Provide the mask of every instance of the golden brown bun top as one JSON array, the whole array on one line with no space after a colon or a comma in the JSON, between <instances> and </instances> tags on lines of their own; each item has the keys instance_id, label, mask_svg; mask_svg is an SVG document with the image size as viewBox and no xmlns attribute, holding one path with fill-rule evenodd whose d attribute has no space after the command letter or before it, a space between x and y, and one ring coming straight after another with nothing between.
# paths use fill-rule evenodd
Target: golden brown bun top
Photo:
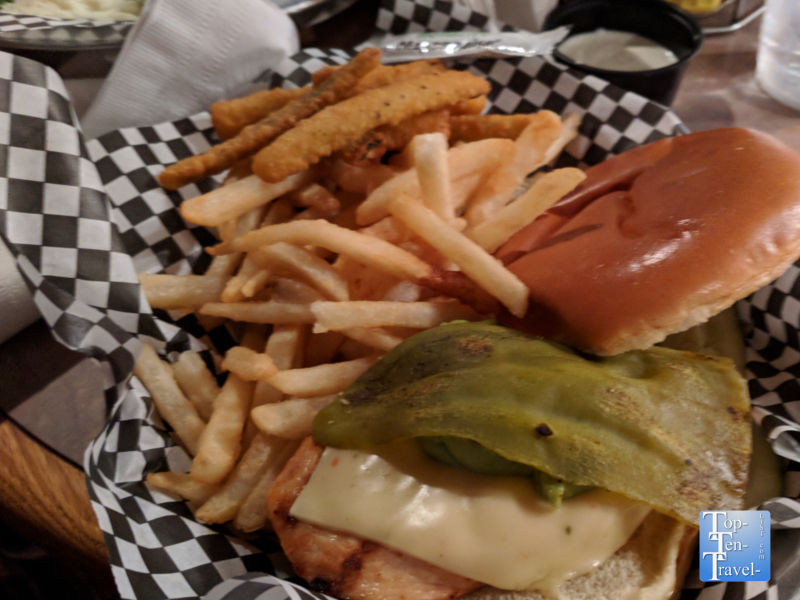
<instances>
[{"instance_id":1,"label":"golden brown bun top","mask_svg":"<svg viewBox=\"0 0 800 600\"><path fill-rule=\"evenodd\" d=\"M600 354L613 354L631 349L648 347L675 331L681 331L703 321L780 275L800 254L800 156L770 136L746 129L726 128L671 138L627 152L590 169L582 186L506 243L496 254L531 290L531 304L525 319L505 318L506 325Z\"/></svg>"}]
</instances>

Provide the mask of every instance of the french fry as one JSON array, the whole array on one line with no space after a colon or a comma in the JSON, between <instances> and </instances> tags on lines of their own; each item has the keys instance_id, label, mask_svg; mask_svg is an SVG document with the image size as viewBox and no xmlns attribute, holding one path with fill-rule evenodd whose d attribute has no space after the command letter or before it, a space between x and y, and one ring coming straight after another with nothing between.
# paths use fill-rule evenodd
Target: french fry
<instances>
[{"instance_id":1,"label":"french fry","mask_svg":"<svg viewBox=\"0 0 800 600\"><path fill-rule=\"evenodd\" d=\"M405 170L382 164L370 166L354 166L339 160L334 165L331 179L346 192L361 194L369 194L376 189Z\"/></svg>"},{"instance_id":2,"label":"french fry","mask_svg":"<svg viewBox=\"0 0 800 600\"><path fill-rule=\"evenodd\" d=\"M294 441L284 440L285 443L281 451L275 454L274 459L270 458L270 463L241 506L234 520L234 526L245 532L252 532L270 526L266 508L266 499L269 489L292 455L297 451L300 441Z\"/></svg>"},{"instance_id":3,"label":"french fry","mask_svg":"<svg viewBox=\"0 0 800 600\"><path fill-rule=\"evenodd\" d=\"M237 274L228 281L221 297L224 302L238 302L245 298L243 290L250 280L260 271L260 267L254 262L250 256L246 255ZM295 214L292 205L284 198L277 200L271 205L262 221L260 226L266 226L287 221ZM254 286L247 286L251 298L255 293Z\"/></svg>"},{"instance_id":4,"label":"french fry","mask_svg":"<svg viewBox=\"0 0 800 600\"><path fill-rule=\"evenodd\" d=\"M384 241L349 230L338 227L326 221L299 221L266 227L250 233L236 240L210 248L208 251L214 255L253 250L261 246L282 242L300 245L319 245L335 252L349 256L357 261L389 273L401 279L410 278L414 280L422 279L430 274L430 266L404 251Z\"/></svg>"},{"instance_id":5,"label":"french fry","mask_svg":"<svg viewBox=\"0 0 800 600\"><path fill-rule=\"evenodd\" d=\"M450 182L448 156L448 142L446 137L438 132L415 137L413 141L414 160L419 182L422 202L435 213L448 222L455 218Z\"/></svg>"},{"instance_id":6,"label":"french fry","mask_svg":"<svg viewBox=\"0 0 800 600\"><path fill-rule=\"evenodd\" d=\"M174 190L213 174L222 172L246 157L251 155L274 139L320 110L344 97L366 73L378 66L381 52L375 48L366 48L329 78L300 97L291 101L262 120L244 128L234 137L211 148L201 155L191 157L169 166L160 174L159 181L165 188ZM276 181L286 179L279 176Z\"/></svg>"},{"instance_id":7,"label":"french fry","mask_svg":"<svg viewBox=\"0 0 800 600\"><path fill-rule=\"evenodd\" d=\"M151 308L169 310L194 310L209 302L214 302L219 300L227 282L227 278L202 275L186 275L144 274L138 276L144 294Z\"/></svg>"},{"instance_id":8,"label":"french fry","mask_svg":"<svg viewBox=\"0 0 800 600\"><path fill-rule=\"evenodd\" d=\"M353 327L341 330L341 333L350 338L372 348L387 352L391 350L404 341L404 338L392 334L380 327L372 327L368 328L362 327ZM325 335L334 334L338 332L327 332L325 333L316 335Z\"/></svg>"},{"instance_id":9,"label":"french fry","mask_svg":"<svg viewBox=\"0 0 800 600\"><path fill-rule=\"evenodd\" d=\"M459 266L461 270L484 290L504 304L513 315L521 318L527 312L529 289L514 274L509 271L496 259L467 237L451 228L434 213L418 201L407 195L402 195L389 202L387 208L398 218L428 243Z\"/></svg>"},{"instance_id":10,"label":"french fry","mask_svg":"<svg viewBox=\"0 0 800 600\"><path fill-rule=\"evenodd\" d=\"M194 459L190 473L194 480L207 484L220 484L233 469L242 449L242 437L252 398L255 383L243 380L234 373L230 373L220 393L214 401L214 411L200 438L197 453ZM251 350L258 351L263 349L265 341L264 327L247 327L242 339L242 346Z\"/></svg>"},{"instance_id":11,"label":"french fry","mask_svg":"<svg viewBox=\"0 0 800 600\"><path fill-rule=\"evenodd\" d=\"M251 350L242 346L235 346L228 350L222 363L221 367L223 371L229 371L237 375L245 381L249 381L266 380L278 373L278 369L274 364L269 355Z\"/></svg>"},{"instance_id":12,"label":"french fry","mask_svg":"<svg viewBox=\"0 0 800 600\"><path fill-rule=\"evenodd\" d=\"M340 273L327 262L304 248L288 244L284 242L279 242L262 248L254 253L254 260L258 261L262 257L266 257L268 262L289 273L300 278L318 290L329 299L344 301L349 299L347 283Z\"/></svg>"},{"instance_id":13,"label":"french fry","mask_svg":"<svg viewBox=\"0 0 800 600\"><path fill-rule=\"evenodd\" d=\"M202 419L207 422L213 410L213 399L219 394L220 389L215 378L207 367L205 362L196 351L187 351L182 353L178 359L172 366L174 376L179 386L189 400L193 403Z\"/></svg>"},{"instance_id":14,"label":"french fry","mask_svg":"<svg viewBox=\"0 0 800 600\"><path fill-rule=\"evenodd\" d=\"M454 208L460 206L458 184L459 180L463 180L479 182L483 177L508 160L516 151L515 143L509 140L492 139L466 144L448 150L448 164L451 181ZM387 201L402 192L417 198L421 197L418 176L415 168L389 180L373 191L357 209L357 222L363 226L369 225L389 215L385 205Z\"/></svg>"},{"instance_id":15,"label":"french fry","mask_svg":"<svg viewBox=\"0 0 800 600\"><path fill-rule=\"evenodd\" d=\"M200 314L227 318L231 320L265 324L291 324L314 323L314 318L308 305L296 305L273 301L263 302L227 303L209 303L202 306L199 310Z\"/></svg>"},{"instance_id":16,"label":"french fry","mask_svg":"<svg viewBox=\"0 0 800 600\"><path fill-rule=\"evenodd\" d=\"M553 141L551 145L547 147L543 161L544 164L548 164L557 158L568 144L577 136L579 127L581 123L581 119L579 115L575 114L570 114L562 122L562 129L557 139Z\"/></svg>"},{"instance_id":17,"label":"french fry","mask_svg":"<svg viewBox=\"0 0 800 600\"><path fill-rule=\"evenodd\" d=\"M460 141L469 142L491 138L501 138L515 140L522 132L535 118L535 114L493 115L471 115L451 116L450 121L452 131L450 140L454 143Z\"/></svg>"},{"instance_id":18,"label":"french fry","mask_svg":"<svg viewBox=\"0 0 800 600\"><path fill-rule=\"evenodd\" d=\"M527 192L517 198L491 218L465 233L467 236L488 252L492 253L517 232L532 222L548 208L577 186L586 177L582 170L572 168L566 168L550 172L539 178Z\"/></svg>"},{"instance_id":19,"label":"french fry","mask_svg":"<svg viewBox=\"0 0 800 600\"><path fill-rule=\"evenodd\" d=\"M223 241L228 241L251 231L257 228L261 222L264 210L263 207L258 207L240 216L235 222L230 234L224 234L219 230ZM215 276L229 278L235 273L244 258L244 254L228 255L228 260L222 260L220 256L214 258L206 271L205 276Z\"/></svg>"},{"instance_id":20,"label":"french fry","mask_svg":"<svg viewBox=\"0 0 800 600\"><path fill-rule=\"evenodd\" d=\"M446 322L456 320L476 320L480 318L473 310L456 301L432 302L415 302L352 301L348 302L318 302L311 305L311 310L316 318L313 332L342 331L357 327L377 327L396 326L423 329L434 327Z\"/></svg>"},{"instance_id":21,"label":"french fry","mask_svg":"<svg viewBox=\"0 0 800 600\"><path fill-rule=\"evenodd\" d=\"M242 295L247 298L253 298L262 290L266 287L272 275L272 270L262 267L262 269L251 276L242 287Z\"/></svg>"},{"instance_id":22,"label":"french fry","mask_svg":"<svg viewBox=\"0 0 800 600\"><path fill-rule=\"evenodd\" d=\"M320 292L303 282L288 277L276 276L272 278L270 286L271 295L271 299L280 302L294 304L310 304L315 301L324 300L325 298Z\"/></svg>"},{"instance_id":23,"label":"french fry","mask_svg":"<svg viewBox=\"0 0 800 600\"><path fill-rule=\"evenodd\" d=\"M252 419L264 435L275 436L291 440L299 440L312 434L312 423L314 418L320 410L329 404L336 398L336 394L332 394L321 397L291 399L275 404L265 405L252 410Z\"/></svg>"},{"instance_id":24,"label":"french fry","mask_svg":"<svg viewBox=\"0 0 800 600\"><path fill-rule=\"evenodd\" d=\"M219 486L215 485L208 485L194 481L188 473L178 473L166 472L149 473L146 478L147 483L156 487L169 491L178 495L184 499L192 503L201 504L205 502L218 491Z\"/></svg>"},{"instance_id":25,"label":"french fry","mask_svg":"<svg viewBox=\"0 0 800 600\"><path fill-rule=\"evenodd\" d=\"M207 523L222 523L232 520L237 514L241 506L260 479L284 448L287 442L283 439L262 434L256 436L230 475L214 494L210 496L194 515L201 521Z\"/></svg>"},{"instance_id":26,"label":"french fry","mask_svg":"<svg viewBox=\"0 0 800 600\"><path fill-rule=\"evenodd\" d=\"M316 366L312 367L282 371L272 377L269 383L286 394L306 398L335 394L344 390L379 359L374 356L357 360Z\"/></svg>"},{"instance_id":27,"label":"french fry","mask_svg":"<svg viewBox=\"0 0 800 600\"><path fill-rule=\"evenodd\" d=\"M303 363L303 352L307 331L307 327L303 325L276 325L267 341L265 353L272 359L274 365L280 370L288 370ZM256 383L251 405L251 409L267 404L279 402L283 399L283 393L265 381L261 380ZM257 429L252 419L248 419L245 429L244 439L246 445L257 435Z\"/></svg>"},{"instance_id":28,"label":"french fry","mask_svg":"<svg viewBox=\"0 0 800 600\"><path fill-rule=\"evenodd\" d=\"M310 367L333 362L335 356L345 337L343 333L332 331L310 335L305 348L305 356L303 366Z\"/></svg>"},{"instance_id":29,"label":"french fry","mask_svg":"<svg viewBox=\"0 0 800 600\"><path fill-rule=\"evenodd\" d=\"M291 199L296 202L299 206L311 207L315 207L323 211L332 212L338 211L341 207L341 203L328 189L317 183L312 183L305 187L294 192L290 195Z\"/></svg>"},{"instance_id":30,"label":"french fry","mask_svg":"<svg viewBox=\"0 0 800 600\"><path fill-rule=\"evenodd\" d=\"M485 108L487 102L487 98L485 95L460 102L452 106L450 110L452 115L458 116L463 115L479 115Z\"/></svg>"},{"instance_id":31,"label":"french fry","mask_svg":"<svg viewBox=\"0 0 800 600\"><path fill-rule=\"evenodd\" d=\"M515 190L524 180L527 175L546 164L547 150L561 135L563 128L560 117L550 111L542 110L532 115L533 118L514 142L516 150L514 159L493 172L471 199L465 216L470 226L474 227L493 215L510 201Z\"/></svg>"},{"instance_id":32,"label":"french fry","mask_svg":"<svg viewBox=\"0 0 800 600\"><path fill-rule=\"evenodd\" d=\"M149 391L159 413L171 426L180 440L186 447L190 454L196 455L200 438L206 426L193 404L182 393L177 384L168 365L160 360L156 352L149 344L143 344L143 350L134 370L134 375L141 380L144 385Z\"/></svg>"},{"instance_id":33,"label":"french fry","mask_svg":"<svg viewBox=\"0 0 800 600\"><path fill-rule=\"evenodd\" d=\"M401 280L392 275L364 265L344 255L340 255L333 267L340 271L347 279L350 300L377 300L382 298L385 290L398 284Z\"/></svg>"},{"instance_id":34,"label":"french fry","mask_svg":"<svg viewBox=\"0 0 800 600\"><path fill-rule=\"evenodd\" d=\"M408 302L415 302L419 300L421 296L421 290L420 286L408 281L401 281L387 290L379 299L385 301Z\"/></svg>"},{"instance_id":35,"label":"french fry","mask_svg":"<svg viewBox=\"0 0 800 600\"><path fill-rule=\"evenodd\" d=\"M181 204L180 211L186 221L200 225L217 226L236 218L256 208L261 207L289 192L307 184L313 179L314 175L312 171L305 171L294 174L277 183L266 183L253 174L232 184L220 187L203 195L188 199Z\"/></svg>"}]
</instances>

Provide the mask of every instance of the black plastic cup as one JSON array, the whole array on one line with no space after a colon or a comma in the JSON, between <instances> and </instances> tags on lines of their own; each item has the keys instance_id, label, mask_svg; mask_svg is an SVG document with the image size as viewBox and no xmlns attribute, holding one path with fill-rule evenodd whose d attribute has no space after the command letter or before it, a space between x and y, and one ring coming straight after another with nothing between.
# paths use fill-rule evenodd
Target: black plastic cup
<instances>
[{"instance_id":1,"label":"black plastic cup","mask_svg":"<svg viewBox=\"0 0 800 600\"><path fill-rule=\"evenodd\" d=\"M635 92L666 106L671 104L676 94L683 74L689 62L698 52L702 44L703 36L700 26L692 16L675 5L662 0L575 0L559 6L547 16L543 29L548 30L564 25L572 25L570 36L595 30L600 28L630 32L646 37L670 49L678 59L677 63L661 68L642 71L618 71L596 68L577 63L559 52L557 46L553 54L557 60L577 70L597 76L623 89Z\"/></svg>"}]
</instances>

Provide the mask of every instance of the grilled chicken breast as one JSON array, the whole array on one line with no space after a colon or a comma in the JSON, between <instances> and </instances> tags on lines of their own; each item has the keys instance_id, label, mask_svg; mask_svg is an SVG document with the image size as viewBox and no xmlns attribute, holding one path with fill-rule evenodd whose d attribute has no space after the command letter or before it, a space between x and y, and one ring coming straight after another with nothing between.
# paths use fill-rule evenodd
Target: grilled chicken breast
<instances>
[{"instance_id":1,"label":"grilled chicken breast","mask_svg":"<svg viewBox=\"0 0 800 600\"><path fill-rule=\"evenodd\" d=\"M289 510L307 483L318 463L323 449L309 437L304 441L271 487L267 501L268 514L283 548L298 575L305 579L312 589L349 600L452 600L480 587L480 583L451 573L431 564L348 534L338 533L300 521L290 515Z\"/></svg>"}]
</instances>

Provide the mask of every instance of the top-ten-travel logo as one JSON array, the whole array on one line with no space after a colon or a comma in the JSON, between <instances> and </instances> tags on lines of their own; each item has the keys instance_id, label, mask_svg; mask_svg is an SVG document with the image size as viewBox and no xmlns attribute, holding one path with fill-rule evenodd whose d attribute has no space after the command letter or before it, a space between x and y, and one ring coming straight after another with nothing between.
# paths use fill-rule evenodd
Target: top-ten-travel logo
<instances>
[{"instance_id":1,"label":"top-ten-travel logo","mask_svg":"<svg viewBox=\"0 0 800 600\"><path fill-rule=\"evenodd\" d=\"M700 538L699 547L700 569L700 580L707 581L768 581L770 577L770 513L766 511L705 511L700 513Z\"/></svg>"}]
</instances>

